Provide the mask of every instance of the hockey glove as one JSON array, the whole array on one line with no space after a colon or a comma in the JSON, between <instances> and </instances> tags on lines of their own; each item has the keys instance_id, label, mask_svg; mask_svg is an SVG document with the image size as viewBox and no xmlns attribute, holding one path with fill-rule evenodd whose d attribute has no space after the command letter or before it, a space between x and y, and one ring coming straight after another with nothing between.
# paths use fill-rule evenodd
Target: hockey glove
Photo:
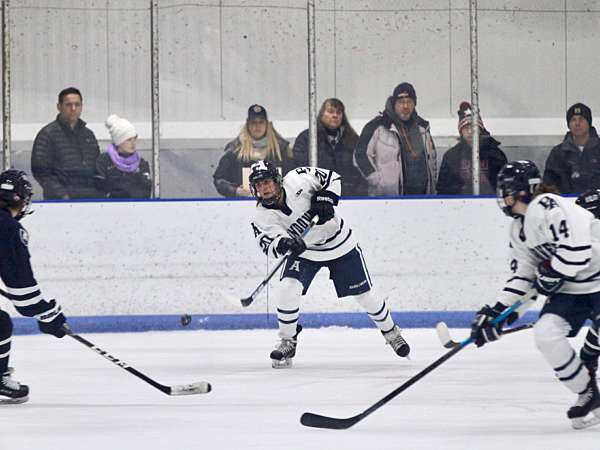
<instances>
[{"instance_id":1,"label":"hockey glove","mask_svg":"<svg viewBox=\"0 0 600 450\"><path fill-rule=\"evenodd\" d=\"M332 219L335 213L334 208L339 202L339 197L333 192L325 190L322 190L315 193L312 198L310 211L314 216L318 214L319 218L317 225L321 225Z\"/></svg>"},{"instance_id":2,"label":"hockey glove","mask_svg":"<svg viewBox=\"0 0 600 450\"><path fill-rule=\"evenodd\" d=\"M63 325L65 324L66 320L65 316L61 312L54 317L52 321L48 322L45 322L38 320L38 327L41 332L46 334L50 334L56 336L57 338L61 338L65 336L65 332L63 329ZM50 304L55 305L57 301L53 300L50 300Z\"/></svg>"},{"instance_id":3,"label":"hockey glove","mask_svg":"<svg viewBox=\"0 0 600 450\"><path fill-rule=\"evenodd\" d=\"M515 312L511 313L505 320L493 325L491 322L501 314L508 307L498 301L494 307L486 305L480 310L478 312L471 326L471 338L478 348L488 343L497 340L501 337L503 327L505 322L509 325L515 322L518 318L518 314Z\"/></svg>"},{"instance_id":4,"label":"hockey glove","mask_svg":"<svg viewBox=\"0 0 600 450\"><path fill-rule=\"evenodd\" d=\"M534 287L539 293L548 297L555 293L560 289L564 282L564 276L558 272L555 271L552 267L549 260L547 260L540 263L537 268L536 275L536 279L534 283Z\"/></svg>"},{"instance_id":5,"label":"hockey glove","mask_svg":"<svg viewBox=\"0 0 600 450\"><path fill-rule=\"evenodd\" d=\"M306 250L306 245L302 238L298 237L292 238L283 237L279 241L276 248L277 252L282 255L290 251L294 255L299 255Z\"/></svg>"}]
</instances>

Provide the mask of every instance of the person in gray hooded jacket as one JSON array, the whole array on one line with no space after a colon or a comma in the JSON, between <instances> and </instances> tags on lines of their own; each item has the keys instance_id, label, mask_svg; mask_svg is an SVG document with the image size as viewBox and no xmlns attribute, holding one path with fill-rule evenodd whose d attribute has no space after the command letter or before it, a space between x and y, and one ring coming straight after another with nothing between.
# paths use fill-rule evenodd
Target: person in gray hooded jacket
<instances>
[{"instance_id":1,"label":"person in gray hooded jacket","mask_svg":"<svg viewBox=\"0 0 600 450\"><path fill-rule=\"evenodd\" d=\"M368 195L373 196L416 195L435 194L437 175L437 156L435 146L430 131L429 123L418 115L416 111L417 99L415 89L411 84L405 82L398 85L386 102L384 111L365 126L360 136L354 155L354 162L368 182Z\"/></svg>"}]
</instances>

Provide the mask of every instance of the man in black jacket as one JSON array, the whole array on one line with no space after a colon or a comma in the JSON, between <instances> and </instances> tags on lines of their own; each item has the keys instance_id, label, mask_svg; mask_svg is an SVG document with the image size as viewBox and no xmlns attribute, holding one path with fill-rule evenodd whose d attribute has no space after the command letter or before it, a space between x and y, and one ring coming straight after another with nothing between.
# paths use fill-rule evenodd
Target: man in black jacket
<instances>
[{"instance_id":1,"label":"man in black jacket","mask_svg":"<svg viewBox=\"0 0 600 450\"><path fill-rule=\"evenodd\" d=\"M33 176L42 186L44 199L58 199L97 198L98 194L95 188L94 177L96 160L100 153L99 145L94 134L80 118L82 110L82 97L78 88L70 87L59 92L57 108L59 112L55 120L40 130L34 141L31 160L31 165Z\"/></svg>"},{"instance_id":2,"label":"man in black jacket","mask_svg":"<svg viewBox=\"0 0 600 450\"><path fill-rule=\"evenodd\" d=\"M557 187L561 194L579 194L589 189L600 188L600 140L596 131L592 124L592 110L583 103L576 103L569 108L566 115L569 131L565 136L563 142L552 149L547 159L543 179L545 183Z\"/></svg>"}]
</instances>

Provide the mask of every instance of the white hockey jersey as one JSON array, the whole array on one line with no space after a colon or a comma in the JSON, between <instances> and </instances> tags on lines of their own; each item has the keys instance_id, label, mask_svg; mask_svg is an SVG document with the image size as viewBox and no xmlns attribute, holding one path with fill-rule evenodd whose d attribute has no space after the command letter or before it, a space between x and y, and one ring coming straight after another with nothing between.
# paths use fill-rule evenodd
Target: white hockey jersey
<instances>
[{"instance_id":1,"label":"white hockey jersey","mask_svg":"<svg viewBox=\"0 0 600 450\"><path fill-rule=\"evenodd\" d=\"M511 251L510 268L513 275L507 282L498 301L508 305L512 304L519 299L531 288L536 276L536 268L541 261L550 260L552 268L568 278L558 292L570 294L586 294L600 291L600 227L596 226L598 222L591 213L567 199L555 194L542 194L534 199L529 205L525 217L514 219L510 231L510 243Z\"/></svg>"},{"instance_id":2,"label":"white hockey jersey","mask_svg":"<svg viewBox=\"0 0 600 450\"><path fill-rule=\"evenodd\" d=\"M283 178L282 188L285 192L285 203L281 209L267 208L258 203L255 216L251 224L257 241L262 251L269 256L277 258L283 256L276 251L280 238L301 236L313 217L309 212L312 198L314 193L321 190L327 190L339 195L341 191L341 176L332 171L313 167L301 167L291 171ZM352 230L336 211L332 219L321 225L315 225L304 238L308 250L302 253L301 257L312 261L329 261L343 256L358 245Z\"/></svg>"}]
</instances>

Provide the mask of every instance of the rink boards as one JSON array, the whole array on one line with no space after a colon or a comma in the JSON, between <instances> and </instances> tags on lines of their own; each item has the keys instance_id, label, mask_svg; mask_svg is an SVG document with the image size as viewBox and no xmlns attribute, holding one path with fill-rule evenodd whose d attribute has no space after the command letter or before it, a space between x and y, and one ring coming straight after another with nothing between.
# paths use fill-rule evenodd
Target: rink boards
<instances>
[{"instance_id":1,"label":"rink boards","mask_svg":"<svg viewBox=\"0 0 600 450\"><path fill-rule=\"evenodd\" d=\"M34 204L35 213L23 221L30 234L30 246L34 271L46 297L59 299L67 314L87 329L98 331L122 331L180 329L179 316L185 312L193 315L192 328L217 329L268 328L276 326L274 303L278 286L275 281L249 308L242 309L238 299L249 294L264 277L272 264L257 248L250 225L255 203L251 200L232 201L214 200L181 200L181 201L42 203ZM452 321L452 326L466 326L473 311L486 302L493 302L508 273L508 227L511 220L502 214L493 198L408 198L402 199L348 199L340 202L339 211L356 234L364 253L376 294L384 297L404 327L430 327L438 320ZM346 325L356 327L369 326L368 320L353 301L338 300L325 270L316 278L301 307L307 326ZM26 332L33 324L25 318L17 323L17 332ZM3 299L2 306L11 309Z\"/></svg>"}]
</instances>

